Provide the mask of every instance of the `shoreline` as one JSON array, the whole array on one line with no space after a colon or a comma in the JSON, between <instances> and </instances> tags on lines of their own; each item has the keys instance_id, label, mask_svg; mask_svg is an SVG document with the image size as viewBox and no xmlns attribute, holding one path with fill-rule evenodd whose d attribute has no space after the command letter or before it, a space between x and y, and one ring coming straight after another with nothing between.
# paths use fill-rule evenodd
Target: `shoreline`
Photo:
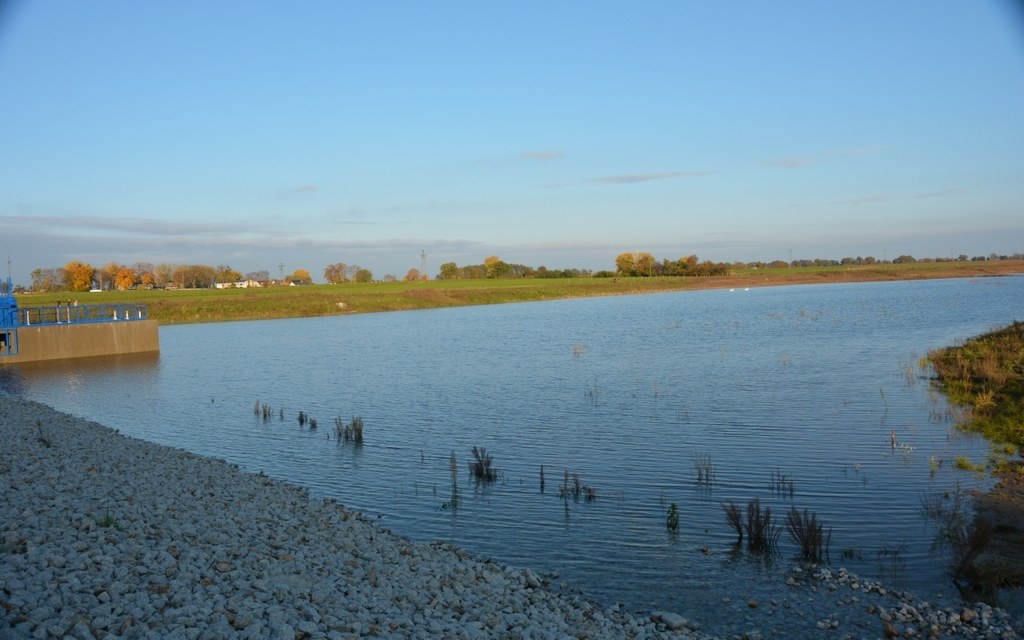
<instances>
[{"instance_id":1,"label":"shoreline","mask_svg":"<svg viewBox=\"0 0 1024 640\"><path fill-rule=\"evenodd\" d=\"M107 427L28 401L0 396L0 474L7 488L0 496L0 639L61 637L404 638L576 637L587 638L709 638L699 623L670 612L631 613L615 603L608 607L557 585L556 579L529 568L508 568L444 542L414 543L334 501L311 498L307 489L241 470L227 462L125 436ZM765 638L782 628L788 637L856 638L884 636L888 625L900 633L943 638L1017 638L1020 632L1005 612L982 605L939 608L834 568L792 566L786 591L770 602L723 602L723 607L739 609L749 631L732 637Z\"/></svg>"}]
</instances>

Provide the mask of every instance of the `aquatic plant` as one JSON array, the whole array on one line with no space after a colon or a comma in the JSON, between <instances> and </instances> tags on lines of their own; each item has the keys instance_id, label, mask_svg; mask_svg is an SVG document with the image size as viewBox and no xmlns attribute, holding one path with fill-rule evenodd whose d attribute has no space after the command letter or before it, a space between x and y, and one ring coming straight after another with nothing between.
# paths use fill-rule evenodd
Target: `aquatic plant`
<instances>
[{"instance_id":1,"label":"aquatic plant","mask_svg":"<svg viewBox=\"0 0 1024 640\"><path fill-rule=\"evenodd\" d=\"M984 471L984 466L972 462L968 457L962 455L956 457L954 465L957 469L968 471L973 471L977 472Z\"/></svg>"},{"instance_id":2,"label":"aquatic plant","mask_svg":"<svg viewBox=\"0 0 1024 640\"><path fill-rule=\"evenodd\" d=\"M497 479L498 475L498 471L493 465L493 457L482 447L478 448L474 446L471 451L474 460L469 463L470 474L478 481L493 481Z\"/></svg>"},{"instance_id":3,"label":"aquatic plant","mask_svg":"<svg viewBox=\"0 0 1024 640\"><path fill-rule=\"evenodd\" d=\"M709 487L714 484L715 474L715 470L711 460L710 453L703 452L694 454L692 459L694 469L696 473L696 485Z\"/></svg>"},{"instance_id":4,"label":"aquatic plant","mask_svg":"<svg viewBox=\"0 0 1024 640\"><path fill-rule=\"evenodd\" d=\"M597 498L597 490L593 486L583 484L578 473L573 473L572 478L572 483L569 482L569 473L566 469L564 473L562 485L559 490L559 497L565 499L571 497L577 500L582 496L589 502Z\"/></svg>"},{"instance_id":5,"label":"aquatic plant","mask_svg":"<svg viewBox=\"0 0 1024 640\"><path fill-rule=\"evenodd\" d=\"M446 503L453 509L457 509L459 502L458 477L458 465L456 456L453 449L450 455L449 461L451 488L451 497L449 503Z\"/></svg>"},{"instance_id":6,"label":"aquatic plant","mask_svg":"<svg viewBox=\"0 0 1024 640\"><path fill-rule=\"evenodd\" d=\"M678 530L679 520L678 509L676 503L672 502L669 507L666 518L666 526L670 531L675 532Z\"/></svg>"},{"instance_id":7,"label":"aquatic plant","mask_svg":"<svg viewBox=\"0 0 1024 640\"><path fill-rule=\"evenodd\" d=\"M720 503L725 513L727 522L734 528L737 534L737 543L742 542L744 536L744 532L741 508L732 500Z\"/></svg>"},{"instance_id":8,"label":"aquatic plant","mask_svg":"<svg viewBox=\"0 0 1024 640\"><path fill-rule=\"evenodd\" d=\"M786 527L791 539L800 547L802 558L809 561L820 561L827 552L831 537L831 528L826 537L822 523L818 522L816 514L809 514L806 508L802 513L792 506L786 516Z\"/></svg>"},{"instance_id":9,"label":"aquatic plant","mask_svg":"<svg viewBox=\"0 0 1024 640\"><path fill-rule=\"evenodd\" d=\"M335 417L335 428L339 442L347 442L351 441L355 444L360 446L363 442L363 419L358 416L353 416L351 422L347 424L339 417Z\"/></svg>"},{"instance_id":10,"label":"aquatic plant","mask_svg":"<svg viewBox=\"0 0 1024 640\"><path fill-rule=\"evenodd\" d=\"M748 547L750 551L758 553L772 553L777 547L777 540L780 534L780 529L772 522L771 507L761 508L759 498L754 498L748 503L747 512L747 523L746 530L748 538Z\"/></svg>"},{"instance_id":11,"label":"aquatic plant","mask_svg":"<svg viewBox=\"0 0 1024 640\"><path fill-rule=\"evenodd\" d=\"M793 477L789 474L782 471L778 468L770 473L769 486L769 490L780 495L793 497L795 488L795 483Z\"/></svg>"}]
</instances>

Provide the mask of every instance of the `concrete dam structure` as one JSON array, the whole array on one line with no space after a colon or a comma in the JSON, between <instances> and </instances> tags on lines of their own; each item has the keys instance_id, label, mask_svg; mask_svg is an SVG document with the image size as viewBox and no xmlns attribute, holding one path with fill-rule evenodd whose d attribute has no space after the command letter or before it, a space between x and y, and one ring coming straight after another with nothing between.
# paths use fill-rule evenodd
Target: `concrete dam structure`
<instances>
[{"instance_id":1,"label":"concrete dam structure","mask_svg":"<svg viewBox=\"0 0 1024 640\"><path fill-rule=\"evenodd\" d=\"M6 289L0 297L0 366L24 363L86 357L131 354L160 351L157 322L148 318L147 306L139 304L93 304L59 303L53 306L19 308L8 277Z\"/></svg>"}]
</instances>

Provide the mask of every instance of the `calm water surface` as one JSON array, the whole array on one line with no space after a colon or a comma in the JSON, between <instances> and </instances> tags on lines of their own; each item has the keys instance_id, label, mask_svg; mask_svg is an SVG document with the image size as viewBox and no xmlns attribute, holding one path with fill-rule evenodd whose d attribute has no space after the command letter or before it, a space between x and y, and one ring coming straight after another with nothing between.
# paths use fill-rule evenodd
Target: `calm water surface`
<instances>
[{"instance_id":1,"label":"calm water surface","mask_svg":"<svg viewBox=\"0 0 1024 640\"><path fill-rule=\"evenodd\" d=\"M1024 318L1024 277L998 278L779 287L646 295L310 319L162 327L160 356L81 361L0 371L4 391L109 425L129 435L213 456L302 485L380 518L384 525L416 540L446 539L508 564L548 571L606 603L623 602L638 612L664 608L701 620L709 630L729 628L724 598L769 597L781 587L780 571L797 549L783 532L778 558L768 563L736 550L719 503L759 498L779 515L792 506L811 510L832 530L831 563L928 597L955 600L941 557L931 553L931 530L920 514L922 494L988 485L989 480L952 468L957 455L983 462L989 453L985 441L958 433L944 416L948 405L931 388L917 362L927 351ZM485 447L502 473L500 481L484 487L469 479L467 468L472 446ZM557 491L566 470L597 490L595 501L562 500ZM363 417L366 442L361 448L335 440L334 420ZM708 460L715 474L711 486L697 484L696 459ZM668 533L664 518L670 503L679 505L679 532ZM458 459L458 507L452 509L451 452ZM772 490L772 475L792 481L793 495ZM274 408L269 422L253 414L256 400ZM298 426L299 410L318 420L318 430Z\"/></svg>"}]
</instances>

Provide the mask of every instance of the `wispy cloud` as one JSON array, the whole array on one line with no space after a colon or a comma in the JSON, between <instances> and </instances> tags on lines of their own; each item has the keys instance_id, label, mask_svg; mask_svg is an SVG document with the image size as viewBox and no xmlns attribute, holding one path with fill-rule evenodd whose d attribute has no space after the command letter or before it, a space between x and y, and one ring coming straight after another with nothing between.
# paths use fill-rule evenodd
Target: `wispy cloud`
<instances>
[{"instance_id":1,"label":"wispy cloud","mask_svg":"<svg viewBox=\"0 0 1024 640\"><path fill-rule=\"evenodd\" d=\"M869 147L846 149L838 149L826 151L825 153L827 157L865 157L881 155L887 152L891 148L887 145L875 145Z\"/></svg>"},{"instance_id":2,"label":"wispy cloud","mask_svg":"<svg viewBox=\"0 0 1024 640\"><path fill-rule=\"evenodd\" d=\"M520 155L520 158L543 162L559 159L565 156L563 152L554 150L545 150L541 151L535 151L525 152Z\"/></svg>"},{"instance_id":3,"label":"wispy cloud","mask_svg":"<svg viewBox=\"0 0 1024 640\"><path fill-rule=\"evenodd\" d=\"M166 235L201 235L225 233L233 229L232 225L204 223L177 223L155 219L94 216L6 216L0 215L0 225L25 226L41 229L49 229L56 232L66 231L85 232L91 231L120 234Z\"/></svg>"},{"instance_id":4,"label":"wispy cloud","mask_svg":"<svg viewBox=\"0 0 1024 640\"><path fill-rule=\"evenodd\" d=\"M765 160L764 164L790 169L796 169L827 162L835 158L855 158L875 156L885 153L890 147L883 145L877 145L868 147L845 149L833 149L818 153L799 155L782 156Z\"/></svg>"},{"instance_id":5,"label":"wispy cloud","mask_svg":"<svg viewBox=\"0 0 1024 640\"><path fill-rule=\"evenodd\" d=\"M917 197L922 198L928 198L949 197L969 194L969 189L958 187L953 187L936 191L919 194Z\"/></svg>"},{"instance_id":6,"label":"wispy cloud","mask_svg":"<svg viewBox=\"0 0 1024 640\"><path fill-rule=\"evenodd\" d=\"M786 156L784 157L773 158L765 161L765 164L791 169L800 168L816 162L815 158L810 156Z\"/></svg>"},{"instance_id":7,"label":"wispy cloud","mask_svg":"<svg viewBox=\"0 0 1024 640\"><path fill-rule=\"evenodd\" d=\"M317 191L317 186L310 184L307 184L294 187L277 190L275 197L278 199L282 199L314 193Z\"/></svg>"},{"instance_id":8,"label":"wispy cloud","mask_svg":"<svg viewBox=\"0 0 1024 640\"><path fill-rule=\"evenodd\" d=\"M588 182L600 184L630 184L655 180L671 179L689 177L702 177L712 174L708 171L675 171L671 172L659 172L627 174L604 176L592 178Z\"/></svg>"},{"instance_id":9,"label":"wispy cloud","mask_svg":"<svg viewBox=\"0 0 1024 640\"><path fill-rule=\"evenodd\" d=\"M829 203L831 205L852 205L856 206L866 204L871 204L897 200L923 199L934 198L954 197L964 195L970 193L969 189L958 187L952 187L936 191L919 193L888 193L864 195L836 201Z\"/></svg>"}]
</instances>

